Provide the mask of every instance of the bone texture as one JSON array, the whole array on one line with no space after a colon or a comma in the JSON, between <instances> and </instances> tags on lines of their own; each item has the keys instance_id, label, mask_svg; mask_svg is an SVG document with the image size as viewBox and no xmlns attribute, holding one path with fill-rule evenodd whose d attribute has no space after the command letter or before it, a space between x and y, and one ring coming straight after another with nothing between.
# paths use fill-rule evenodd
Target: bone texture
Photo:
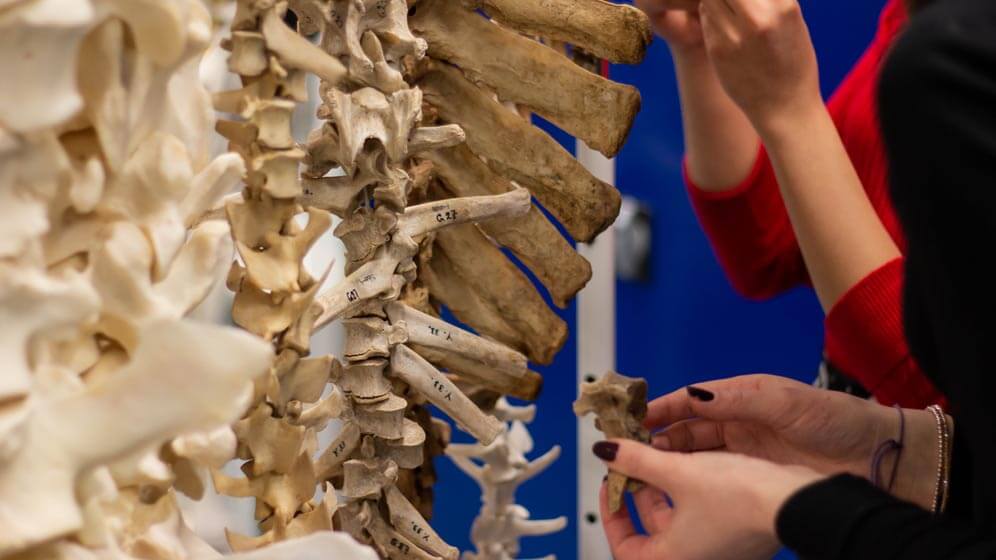
<instances>
[{"instance_id":1,"label":"bone texture","mask_svg":"<svg viewBox=\"0 0 996 560\"><path fill-rule=\"evenodd\" d=\"M632 6L599 0L550 0L543 2L531 2L519 0L482 0L478 2L469 2L470 6L479 7L496 21L527 35L542 36L549 39L569 43L600 58L620 63L635 64L641 62L652 38L646 14Z\"/></svg>"},{"instance_id":2,"label":"bone texture","mask_svg":"<svg viewBox=\"0 0 996 560\"><path fill-rule=\"evenodd\" d=\"M614 372L608 372L596 381L582 384L580 396L573 405L574 412L579 416L584 416L590 413L596 414L595 427L604 433L607 438L617 438L630 439L645 443L649 442L649 431L641 424L647 413L647 384L643 378L630 378ZM609 511L616 512L621 507L623 494L627 489L634 491L639 489L639 483L610 470L607 485Z\"/></svg>"},{"instance_id":3,"label":"bone texture","mask_svg":"<svg viewBox=\"0 0 996 560\"><path fill-rule=\"evenodd\" d=\"M530 445L511 421L522 416L497 396L536 398L543 381L528 362L549 363L567 338L566 326L502 247L531 269L556 305L565 306L590 277L590 268L538 208L544 205L576 240L589 241L613 222L620 199L614 188L596 179L527 118L537 112L609 155L620 149L640 103L637 91L577 68L561 54L518 33L533 18L540 38L577 41L579 47L619 60L637 59L646 29L627 23L631 10L576 0L585 14L600 13L613 22L600 34L583 18L568 25L540 9L534 18L494 1L479 5L431 0L163 0L0 0L0 71L10 85L0 104L0 350L7 366L0 384L0 558L215 558L220 556L186 527L176 494L198 499L206 493L209 472L216 492L254 500L259 535L226 534L235 558L458 558L431 527L433 464L449 443L450 426L427 413L431 403L477 440L476 447L523 455ZM515 488L503 478L490 517L474 529L483 554L517 555L516 536L556 531L562 521L534 522L508 498ZM239 78L238 87L210 95L198 80L200 58L221 29L228 70ZM221 278L233 293L232 328L195 323L187 317ZM311 334L335 320L344 324L348 343L340 356L310 356ZM302 263L316 241L331 233L346 245L346 260L309 272ZM309 75L317 78L321 126L302 139L291 134L295 113L309 97ZM519 471L499 470L524 482L555 457L556 451ZM343 429L329 446L319 449L317 434L337 418ZM346 279L333 287L324 284L334 265L343 267ZM225 476L219 469L233 458L242 461L240 476ZM212 157L212 130L227 142L227 153ZM444 305L470 329L441 320ZM493 58L504 49L508 65Z\"/></svg>"},{"instance_id":4,"label":"bone texture","mask_svg":"<svg viewBox=\"0 0 996 560\"><path fill-rule=\"evenodd\" d=\"M245 169L241 157L227 152L211 159L207 145L214 123L210 99L198 78L198 60L210 41L211 18L199 0L40 2L5 3L0 21L0 69L9 83L0 106L0 329L0 475L0 557L50 559L221 558L186 526L177 503L177 492L197 499L204 493L203 474L235 457L237 440L230 425L242 414L274 356L271 346L238 329L195 322L187 315L223 277L234 252L227 222L200 217L216 206ZM375 558L373 551L344 536L327 534L262 551L255 558L308 558L320 551L352 558Z\"/></svg>"},{"instance_id":5,"label":"bone texture","mask_svg":"<svg viewBox=\"0 0 996 560\"><path fill-rule=\"evenodd\" d=\"M515 503L517 488L548 468L560 456L560 447L556 446L541 456L530 461L525 456L533 450L533 442L526 426L535 417L536 405L521 407L510 405L506 399L486 391L478 394L480 400L488 402L487 406L504 424L504 431L491 445L469 444L450 444L446 454L465 473L477 482L482 492L482 507L472 526L471 535L476 551L463 553L463 560L513 560L518 558L520 538L524 536L542 536L562 530L567 524L566 516L548 520L532 520L524 507ZM554 560L555 555L545 557Z\"/></svg>"},{"instance_id":6,"label":"bone texture","mask_svg":"<svg viewBox=\"0 0 996 560\"><path fill-rule=\"evenodd\" d=\"M417 201L408 197L421 168L411 157L461 143L465 137L459 125L422 126L422 93L404 80L403 70L425 54L425 43L409 32L405 2L337 3L331 13L323 2L302 0L288 4L298 14L299 30L317 32L323 60L341 63L345 72L331 72L290 51L298 40L267 24L284 18L288 3L241 2L233 26L229 66L241 74L244 88L214 97L223 108L240 108L241 119L219 129L248 163L243 197L226 202L226 211L241 259L229 273L228 284L236 292L233 315L237 324L272 342L277 358L268 379L258 383L247 416L235 426L244 479L215 475L216 488L228 495L255 498L262 536L252 538L229 533L229 543L236 551L254 548L304 533L302 518L320 507L312 501L315 488L330 483L345 500L330 507L327 521L390 558L456 558L458 552L435 535L424 516L431 511L432 456L441 453L449 434L425 414L423 404L432 403L483 444L493 442L503 427L468 398L450 377L406 345L412 341L485 367L499 367L505 375L526 375L526 356L408 307L396 300L417 274L416 258L422 241L458 226L522 216L531 210L531 196L524 188L449 199ZM298 99L291 84L279 85L297 70L320 73L320 125L300 147L290 141L289 113ZM301 263L316 238L331 227L330 211L342 219L332 232L346 245L345 280L330 288L308 275ZM308 359L310 333L336 320L344 324L348 341L341 358ZM344 421L343 431L327 449L315 449L315 434L333 417ZM301 163L300 175L285 165L284 160ZM289 47L273 48L270 43L278 39ZM328 383L332 392L320 401Z\"/></svg>"},{"instance_id":7,"label":"bone texture","mask_svg":"<svg viewBox=\"0 0 996 560\"><path fill-rule=\"evenodd\" d=\"M640 95L634 87L616 83L583 69L552 49L538 48L536 42L512 30L493 24L475 12L466 9L458 3L445 0L420 0L412 24L414 30L427 40L431 57L453 63L473 82L483 84L495 91L501 101L516 103L534 111L609 157L616 155L623 144L640 105Z\"/></svg>"}]
</instances>

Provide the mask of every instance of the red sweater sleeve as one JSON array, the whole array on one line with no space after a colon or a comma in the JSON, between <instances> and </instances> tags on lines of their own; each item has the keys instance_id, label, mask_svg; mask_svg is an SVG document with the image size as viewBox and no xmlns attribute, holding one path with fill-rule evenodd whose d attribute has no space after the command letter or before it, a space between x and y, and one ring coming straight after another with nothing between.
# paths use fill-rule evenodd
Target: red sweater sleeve
<instances>
[{"instance_id":1,"label":"red sweater sleeve","mask_svg":"<svg viewBox=\"0 0 996 560\"><path fill-rule=\"evenodd\" d=\"M762 145L753 168L747 177L733 189L721 191L706 191L697 186L688 175L687 166L683 169L685 180L693 207L719 261L735 290L744 296L753 299L765 299L808 281L808 274L768 156Z\"/></svg>"},{"instance_id":2,"label":"red sweater sleeve","mask_svg":"<svg viewBox=\"0 0 996 560\"><path fill-rule=\"evenodd\" d=\"M827 315L825 326L825 348L827 359L842 371L856 379L882 403L888 405L897 404L910 408L922 408L935 403L944 404L943 397L921 371L910 353L903 330L902 303L903 259L897 258L874 271L845 293Z\"/></svg>"},{"instance_id":3,"label":"red sweater sleeve","mask_svg":"<svg viewBox=\"0 0 996 560\"><path fill-rule=\"evenodd\" d=\"M754 299L770 297L810 280L769 158L762 146L752 171L741 184L722 192L705 191L694 184L685 169L685 179L694 208L720 262L737 292ZM941 395L921 372L909 352L902 326L902 262L899 258L874 271L846 292L829 312L825 324L826 358L838 369L858 380L883 403L919 407L943 401ZM901 0L890 0L883 12L875 39L829 101L828 109L860 179L882 223L901 249L905 245L889 196L887 163L878 123L875 93L881 63L907 18Z\"/></svg>"}]
</instances>

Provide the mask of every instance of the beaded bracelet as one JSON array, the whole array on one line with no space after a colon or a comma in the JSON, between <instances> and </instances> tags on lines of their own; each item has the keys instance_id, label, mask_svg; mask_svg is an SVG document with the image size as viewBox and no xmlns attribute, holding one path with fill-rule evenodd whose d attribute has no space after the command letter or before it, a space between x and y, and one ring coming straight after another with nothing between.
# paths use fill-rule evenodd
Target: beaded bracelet
<instances>
[{"instance_id":1,"label":"beaded bracelet","mask_svg":"<svg viewBox=\"0 0 996 560\"><path fill-rule=\"evenodd\" d=\"M938 514L944 511L948 499L951 455L950 428L946 416L939 405L931 405L926 409L934 415L938 431L938 464L936 484L932 508L933 513Z\"/></svg>"}]
</instances>

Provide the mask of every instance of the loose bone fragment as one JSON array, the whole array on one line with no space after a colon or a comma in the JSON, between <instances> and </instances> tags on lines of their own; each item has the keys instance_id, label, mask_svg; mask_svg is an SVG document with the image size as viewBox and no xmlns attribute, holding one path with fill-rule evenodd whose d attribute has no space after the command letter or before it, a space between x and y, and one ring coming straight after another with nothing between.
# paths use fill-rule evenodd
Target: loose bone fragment
<instances>
[{"instance_id":1,"label":"loose bone fragment","mask_svg":"<svg viewBox=\"0 0 996 560\"><path fill-rule=\"evenodd\" d=\"M635 440L645 443L649 441L649 433L642 423L647 411L647 385L645 379L625 377L615 372L609 372L594 382L582 384L580 397L575 401L573 408L576 415L583 416L593 412L596 416L596 428L602 431L607 438L622 438ZM610 470L608 482L608 497L610 511L615 512L621 507L623 493L626 489L635 490L639 488L637 481L629 481L625 476Z\"/></svg>"},{"instance_id":2,"label":"loose bone fragment","mask_svg":"<svg viewBox=\"0 0 996 560\"><path fill-rule=\"evenodd\" d=\"M550 293L556 305L564 307L591 278L591 266L584 257L580 256L538 207L533 206L525 216L498 218L480 223L478 227L499 244L507 248L534 273ZM493 171L478 157L464 145L427 153L424 157L433 163L434 169L451 195L462 197L507 192L515 188L513 184Z\"/></svg>"},{"instance_id":3,"label":"loose bone fragment","mask_svg":"<svg viewBox=\"0 0 996 560\"><path fill-rule=\"evenodd\" d=\"M485 158L493 170L529 189L539 202L562 223L575 240L588 242L612 223L618 214L621 198L616 188L597 179L552 138L503 106L461 75L458 69L437 62L418 81L425 97L438 111L441 118L448 122L461 125L467 136L467 145L474 153Z\"/></svg>"},{"instance_id":4,"label":"loose bone fragment","mask_svg":"<svg viewBox=\"0 0 996 560\"><path fill-rule=\"evenodd\" d=\"M431 57L453 63L472 81L494 89L500 100L515 103L529 108L609 157L616 155L625 141L640 106L640 94L634 87L616 83L584 69L559 53L515 32L494 24L456 2L445 0L420 0L412 21L413 29L427 40Z\"/></svg>"},{"instance_id":5,"label":"loose bone fragment","mask_svg":"<svg viewBox=\"0 0 996 560\"><path fill-rule=\"evenodd\" d=\"M598 57L619 63L636 64L642 61L652 38L650 26L646 14L630 5L601 0L549 0L542 2L533 2L518 0L469 0L468 4L473 7L480 7L492 18L502 24L527 35L538 36L573 44Z\"/></svg>"}]
</instances>

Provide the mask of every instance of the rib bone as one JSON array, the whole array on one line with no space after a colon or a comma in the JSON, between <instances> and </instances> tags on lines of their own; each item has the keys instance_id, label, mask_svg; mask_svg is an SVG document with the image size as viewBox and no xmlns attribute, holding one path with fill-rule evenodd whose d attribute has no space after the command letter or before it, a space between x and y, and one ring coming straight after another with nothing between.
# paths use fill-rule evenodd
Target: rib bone
<instances>
[{"instance_id":1,"label":"rib bone","mask_svg":"<svg viewBox=\"0 0 996 560\"><path fill-rule=\"evenodd\" d=\"M481 363L487 367L517 378L525 376L528 364L525 356L500 344L484 339L452 325L440 319L421 312L398 302L391 302L385 306L390 322L396 325L403 324L407 334L407 341L418 345L437 348Z\"/></svg>"},{"instance_id":2,"label":"rib bone","mask_svg":"<svg viewBox=\"0 0 996 560\"><path fill-rule=\"evenodd\" d=\"M564 307L591 278L591 265L579 255L538 207L532 207L526 216L499 218L480 223L479 227L499 244L507 248L532 271L549 291L556 305ZM516 188L513 184L494 172L464 145L428 153L424 156L433 163L434 169L452 195L461 197L506 192Z\"/></svg>"},{"instance_id":3,"label":"rib bone","mask_svg":"<svg viewBox=\"0 0 996 560\"><path fill-rule=\"evenodd\" d=\"M624 142L640 106L640 94L634 87L615 83L582 68L552 49L540 47L535 41L490 22L473 12L450 0L421 0L412 21L413 29L427 40L431 57L453 63L473 82L486 85L495 90L501 100L518 104L529 108L609 157L616 155ZM570 10L563 12L564 18L576 11Z\"/></svg>"},{"instance_id":4,"label":"rib bone","mask_svg":"<svg viewBox=\"0 0 996 560\"><path fill-rule=\"evenodd\" d=\"M398 345L392 350L391 367L393 373L423 395L431 402L443 410L479 441L486 444L494 440L501 429L501 424L492 417L486 415L471 401L444 375L413 351L402 345Z\"/></svg>"},{"instance_id":5,"label":"rib bone","mask_svg":"<svg viewBox=\"0 0 996 560\"><path fill-rule=\"evenodd\" d=\"M470 224L438 232L436 238L436 251L442 250L466 284L519 333L530 359L541 364L549 364L566 339L567 333L566 324L550 309L526 276L502 254L496 246L484 237L476 227ZM476 317L464 316L454 311L457 317L476 328Z\"/></svg>"},{"instance_id":6,"label":"rib bone","mask_svg":"<svg viewBox=\"0 0 996 560\"><path fill-rule=\"evenodd\" d=\"M559 220L576 240L588 242L612 223L618 213L621 199L615 188L595 178L552 138L503 106L464 78L457 69L441 64L435 64L418 80L425 97L438 111L442 120L461 125L467 136L467 145L475 153L485 158L493 170L525 187Z\"/></svg>"},{"instance_id":7,"label":"rib bone","mask_svg":"<svg viewBox=\"0 0 996 560\"><path fill-rule=\"evenodd\" d=\"M546 38L573 44L598 57L619 63L636 64L643 60L652 36L647 16L641 11L629 5L600 0L547 0L543 2L533 2L518 0L471 0L468 4L481 8L496 21L527 35L541 36Z\"/></svg>"}]
</instances>

